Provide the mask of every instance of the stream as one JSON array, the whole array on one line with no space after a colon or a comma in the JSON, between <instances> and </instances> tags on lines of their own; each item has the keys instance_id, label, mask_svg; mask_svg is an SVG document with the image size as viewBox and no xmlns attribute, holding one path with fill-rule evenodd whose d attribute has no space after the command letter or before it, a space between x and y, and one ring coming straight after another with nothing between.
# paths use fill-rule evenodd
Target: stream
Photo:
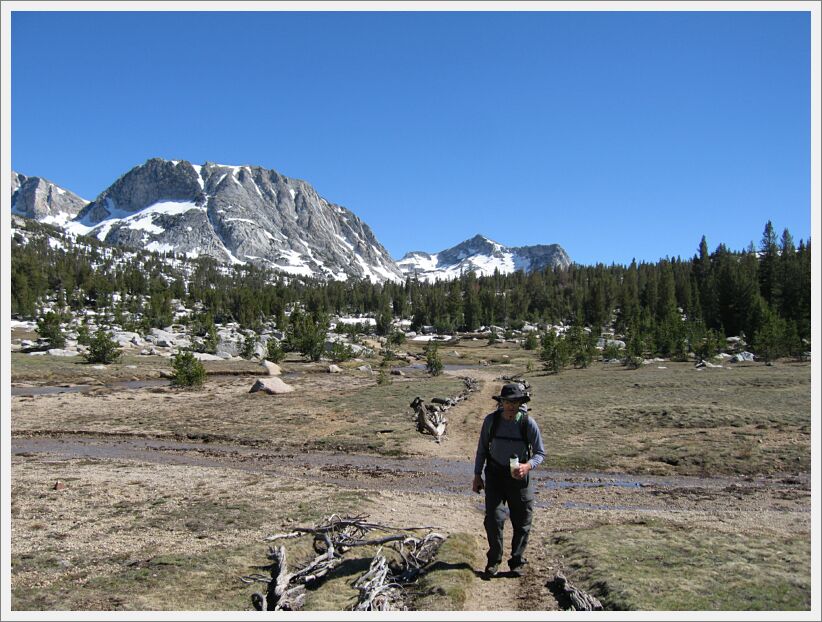
<instances>
[{"instance_id":1,"label":"stream","mask_svg":"<svg viewBox=\"0 0 822 622\"><path fill-rule=\"evenodd\" d=\"M94 460L125 460L156 464L185 465L212 468L226 468L305 481L322 481L351 489L396 491L473 497L481 509L483 499L470 491L474 465L466 461L437 458L388 458L380 456L320 451L300 452L231 444L190 442L173 438L150 438L126 435L59 434L20 436L11 438L12 456L41 456L53 460L89 459ZM544 501L544 495L576 489L631 489L640 490L691 489L709 493L719 493L730 487L755 489L775 485L773 480L750 480L728 477L706 478L679 476L661 476L550 471L540 469L534 472L538 507L558 507L571 510L659 510L658 506L612 505L603 499L603 503L586 503L570 500Z\"/></svg>"}]
</instances>

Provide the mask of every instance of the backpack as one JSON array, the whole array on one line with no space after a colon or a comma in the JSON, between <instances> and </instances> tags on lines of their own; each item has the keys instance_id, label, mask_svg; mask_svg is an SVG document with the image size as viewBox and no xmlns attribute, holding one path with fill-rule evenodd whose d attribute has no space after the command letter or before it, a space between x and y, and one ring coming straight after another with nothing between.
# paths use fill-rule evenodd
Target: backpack
<instances>
[{"instance_id":1,"label":"backpack","mask_svg":"<svg viewBox=\"0 0 822 622\"><path fill-rule=\"evenodd\" d=\"M521 439L526 443L527 459L532 458L532 446L527 434L528 424L528 416L526 412L522 412L519 422L519 430ZM491 442L495 437L501 415L501 411L497 409L494 414L489 432L486 448L486 455L489 460L493 460L491 457Z\"/></svg>"}]
</instances>

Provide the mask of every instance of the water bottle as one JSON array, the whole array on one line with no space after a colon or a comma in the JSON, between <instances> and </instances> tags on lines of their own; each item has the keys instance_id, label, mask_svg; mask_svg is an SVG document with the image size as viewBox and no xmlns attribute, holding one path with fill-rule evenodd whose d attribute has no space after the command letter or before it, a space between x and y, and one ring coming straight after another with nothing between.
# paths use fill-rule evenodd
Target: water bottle
<instances>
[{"instance_id":1,"label":"water bottle","mask_svg":"<svg viewBox=\"0 0 822 622\"><path fill-rule=\"evenodd\" d=\"M514 477L516 469L520 466L517 454L512 454L509 460L509 466L512 478Z\"/></svg>"}]
</instances>

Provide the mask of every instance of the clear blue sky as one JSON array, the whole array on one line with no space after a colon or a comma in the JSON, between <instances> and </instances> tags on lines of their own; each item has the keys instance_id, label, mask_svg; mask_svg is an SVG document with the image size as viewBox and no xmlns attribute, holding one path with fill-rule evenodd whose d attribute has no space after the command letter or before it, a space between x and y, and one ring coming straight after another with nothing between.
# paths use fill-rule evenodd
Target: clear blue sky
<instances>
[{"instance_id":1,"label":"clear blue sky","mask_svg":"<svg viewBox=\"0 0 822 622\"><path fill-rule=\"evenodd\" d=\"M15 13L12 17L12 168L27 175L43 176L91 200L124 172L152 157L260 165L310 182L325 199L344 205L363 219L395 259L412 250L440 251L480 232L509 246L559 242L578 263L653 261L665 256L692 257L704 233L712 250L722 241L736 250L758 241L769 218L780 233L786 226L797 240L810 238L810 14L773 12L642 13L79 13Z\"/></svg>"}]
</instances>

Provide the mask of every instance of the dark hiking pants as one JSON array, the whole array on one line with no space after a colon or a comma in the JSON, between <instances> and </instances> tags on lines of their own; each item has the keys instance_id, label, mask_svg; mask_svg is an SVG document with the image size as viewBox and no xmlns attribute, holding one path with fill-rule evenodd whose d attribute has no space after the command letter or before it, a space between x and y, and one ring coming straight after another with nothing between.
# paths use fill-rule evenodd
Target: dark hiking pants
<instances>
[{"instance_id":1,"label":"dark hiking pants","mask_svg":"<svg viewBox=\"0 0 822 622\"><path fill-rule=\"evenodd\" d=\"M486 469L485 494L485 518L484 522L489 548L487 555L489 565L501 563L503 550L503 532L506 515L503 505L508 505L513 531L509 564L512 568L520 565L527 543L533 515L534 491L533 481L528 475L525 480L514 480L507 471L498 473Z\"/></svg>"}]
</instances>

